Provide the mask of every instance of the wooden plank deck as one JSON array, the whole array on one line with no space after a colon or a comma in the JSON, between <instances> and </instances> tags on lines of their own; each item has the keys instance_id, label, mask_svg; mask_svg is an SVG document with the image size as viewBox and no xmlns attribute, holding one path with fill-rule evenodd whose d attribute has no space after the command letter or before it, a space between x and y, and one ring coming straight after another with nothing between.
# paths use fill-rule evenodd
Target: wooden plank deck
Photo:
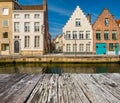
<instances>
[{"instance_id":1,"label":"wooden plank deck","mask_svg":"<svg viewBox=\"0 0 120 103\"><path fill-rule=\"evenodd\" d=\"M62 74L62 76L60 76L56 74L30 74L0 74L0 103L120 103L120 74L118 73L114 73L112 74Z\"/></svg>"}]
</instances>

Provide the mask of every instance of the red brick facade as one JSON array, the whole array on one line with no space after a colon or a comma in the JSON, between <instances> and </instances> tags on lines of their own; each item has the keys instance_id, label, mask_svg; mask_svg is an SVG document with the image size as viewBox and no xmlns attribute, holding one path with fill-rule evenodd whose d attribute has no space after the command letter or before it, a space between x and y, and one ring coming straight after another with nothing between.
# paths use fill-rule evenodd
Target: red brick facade
<instances>
[{"instance_id":1,"label":"red brick facade","mask_svg":"<svg viewBox=\"0 0 120 103\"><path fill-rule=\"evenodd\" d=\"M106 47L107 51L108 52L110 48L110 43L117 44L115 43L119 43L119 51L120 49L120 31L119 27L114 19L114 18L113 14L112 16L108 9L105 8L99 16L93 25L93 52L96 53L96 43L106 43ZM97 40L96 37L96 31L100 31L101 33L101 39ZM105 31L109 31L109 39L106 40L104 36L105 36L104 33ZM112 37L112 32L115 31L116 31L117 37L118 38L114 39ZM105 19L108 19L108 24L106 27L105 23Z\"/></svg>"}]
</instances>

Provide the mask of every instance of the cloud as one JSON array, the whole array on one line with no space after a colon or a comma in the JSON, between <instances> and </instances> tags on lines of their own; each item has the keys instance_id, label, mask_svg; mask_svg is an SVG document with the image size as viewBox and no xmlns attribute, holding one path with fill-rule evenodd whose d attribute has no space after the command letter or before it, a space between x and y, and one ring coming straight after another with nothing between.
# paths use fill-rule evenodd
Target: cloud
<instances>
[{"instance_id":1,"label":"cloud","mask_svg":"<svg viewBox=\"0 0 120 103\"><path fill-rule=\"evenodd\" d=\"M68 10L62 8L56 7L51 5L51 6L48 7L49 11L51 11L59 14L60 15L70 16L71 14L72 13Z\"/></svg>"}]
</instances>

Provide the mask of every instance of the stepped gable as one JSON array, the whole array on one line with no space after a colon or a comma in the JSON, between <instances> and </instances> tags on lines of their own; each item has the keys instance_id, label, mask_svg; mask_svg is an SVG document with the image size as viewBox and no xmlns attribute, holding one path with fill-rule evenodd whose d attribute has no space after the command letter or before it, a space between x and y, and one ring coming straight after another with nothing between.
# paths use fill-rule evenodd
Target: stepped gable
<instances>
[{"instance_id":1,"label":"stepped gable","mask_svg":"<svg viewBox=\"0 0 120 103\"><path fill-rule=\"evenodd\" d=\"M98 26L101 25L100 27L104 28L105 27L104 23L104 19L107 18L109 18L110 19L109 26L113 27L113 25L116 26L118 26L115 20L113 15L112 15L108 9L109 8L104 8L96 20L93 24L93 28Z\"/></svg>"},{"instance_id":2,"label":"stepped gable","mask_svg":"<svg viewBox=\"0 0 120 103\"><path fill-rule=\"evenodd\" d=\"M89 25L91 25L89 21L86 16L80 8L78 5L72 14L69 19L66 23L63 28L65 28L68 24L69 26L69 23L75 18L73 17L79 18L80 17L85 19L85 22L89 23Z\"/></svg>"}]
</instances>

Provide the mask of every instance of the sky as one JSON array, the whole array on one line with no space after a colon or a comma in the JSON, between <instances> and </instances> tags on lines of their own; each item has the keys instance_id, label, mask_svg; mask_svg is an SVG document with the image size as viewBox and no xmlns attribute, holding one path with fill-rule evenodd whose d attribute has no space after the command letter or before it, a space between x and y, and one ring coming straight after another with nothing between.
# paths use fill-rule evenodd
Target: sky
<instances>
[{"instance_id":1,"label":"sky","mask_svg":"<svg viewBox=\"0 0 120 103\"><path fill-rule=\"evenodd\" d=\"M62 34L62 29L66 23L69 19L76 7L79 6L81 8L85 15L87 15L89 12L92 16L92 23L94 23L97 18L104 8L108 8L111 14L115 16L115 19L119 19L120 17L120 0L47 0L48 10L49 29L50 35L51 33L52 38L54 38L58 35ZM42 4L43 0L18 0L20 4L25 5L34 5L38 4L36 5Z\"/></svg>"}]
</instances>

